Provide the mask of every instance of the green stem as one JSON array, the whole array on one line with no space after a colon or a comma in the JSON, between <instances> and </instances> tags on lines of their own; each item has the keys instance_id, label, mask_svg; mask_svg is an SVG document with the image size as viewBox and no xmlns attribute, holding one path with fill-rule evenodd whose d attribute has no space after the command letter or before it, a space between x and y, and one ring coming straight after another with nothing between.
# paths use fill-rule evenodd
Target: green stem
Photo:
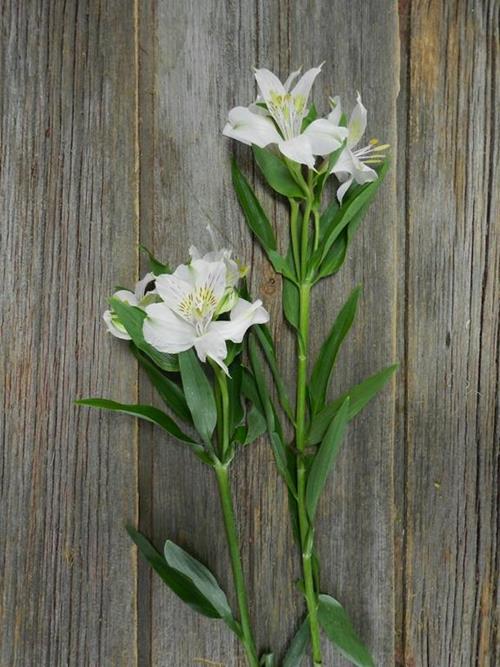
<instances>
[{"instance_id":1,"label":"green stem","mask_svg":"<svg viewBox=\"0 0 500 667\"><path fill-rule=\"evenodd\" d=\"M242 635L241 639L246 651L250 667L258 667L259 663L251 626L246 587L240 554L240 550L236 519L228 475L228 462L222 463L220 462L214 465L217 480L226 536L229 550L235 589L240 615L240 620ZM229 426L229 398L226 375L219 367L214 365L214 370L221 396L221 413L218 418L222 421L222 440L219 444L223 460L229 449L230 441Z\"/></svg>"},{"instance_id":2,"label":"green stem","mask_svg":"<svg viewBox=\"0 0 500 667\"><path fill-rule=\"evenodd\" d=\"M245 648L250 667L258 667L259 661L251 627L246 588L240 554L235 514L231 495L227 465L216 465L215 470L218 484L219 492L231 562L234 582L240 615L240 620L242 632L242 642Z\"/></svg>"},{"instance_id":3,"label":"green stem","mask_svg":"<svg viewBox=\"0 0 500 667\"><path fill-rule=\"evenodd\" d=\"M314 227L315 231L314 238L314 251L316 251L318 247L319 243L320 233L320 214L319 212L315 207L313 211L314 219Z\"/></svg>"},{"instance_id":4,"label":"green stem","mask_svg":"<svg viewBox=\"0 0 500 667\"><path fill-rule=\"evenodd\" d=\"M289 199L290 205L290 228L292 252L297 278L300 274L301 269L300 266L300 250L299 241L298 218L299 206L298 202L293 199Z\"/></svg>"},{"instance_id":5,"label":"green stem","mask_svg":"<svg viewBox=\"0 0 500 667\"><path fill-rule=\"evenodd\" d=\"M317 598L315 589L312 562L312 540L308 538L310 532L313 528L309 523L306 510L306 467L305 463L307 388L307 362L309 343L309 314L311 285L305 281L299 288L299 325L298 348L297 387L296 412L296 447L298 451L297 473L298 511L303 577L304 581L305 597L307 606L311 639L313 662L316 667L322 664L320 633L317 610Z\"/></svg>"},{"instance_id":6,"label":"green stem","mask_svg":"<svg viewBox=\"0 0 500 667\"><path fill-rule=\"evenodd\" d=\"M219 399L218 404L219 417L218 422L219 450L222 461L225 461L227 452L229 448L229 441L230 437L229 430L229 418L230 414L229 403L229 397L227 383L227 376L216 364L212 364L216 378L218 390L217 394Z\"/></svg>"}]
</instances>

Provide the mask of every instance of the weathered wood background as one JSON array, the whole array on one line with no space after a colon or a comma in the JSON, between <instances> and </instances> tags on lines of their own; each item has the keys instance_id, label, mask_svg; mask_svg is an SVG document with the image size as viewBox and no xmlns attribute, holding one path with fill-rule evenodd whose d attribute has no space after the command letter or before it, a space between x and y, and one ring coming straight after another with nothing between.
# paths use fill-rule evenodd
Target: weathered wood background
<instances>
[{"instance_id":1,"label":"weathered wood background","mask_svg":"<svg viewBox=\"0 0 500 667\"><path fill-rule=\"evenodd\" d=\"M231 189L228 164L233 150L250 171L248 151L220 137L227 109L254 98L251 65L267 66L285 76L291 68L326 62L315 98L338 92L352 101L358 88L369 110L369 132L392 144L397 161L339 276L318 290L313 330L317 347L341 302L356 283L365 284L360 314L338 367L337 391L398 358L402 365L396 381L354 423L321 507L320 549L326 589L343 601L381 667L494 667L500 664L498 637L498 309L499 253L498 44L499 6L495 0L406 0L397 5L391 0L227 0L3 0L1 7L1 122L2 374L4 378L1 475L1 667L244 665L242 652L223 625L196 616L165 589L139 560L122 527L127 520L139 524L160 546L168 535L207 561L230 591L229 564L214 484L208 471L156 430L125 418L74 408L74 397L104 395L127 401L153 401L150 390L122 345L105 334L100 315L115 284L132 284L139 272L138 240L173 262L184 260L190 242L207 247L206 222L252 266L252 284L271 311L283 366L290 374L294 347L279 315L279 284L249 237ZM277 477L265 439L239 457L233 471L245 561L259 646L282 652L304 606L292 582L299 569L288 525L284 489ZM284 234L285 214L259 186L263 199ZM325 644L325 666L347 664Z\"/></svg>"}]
</instances>

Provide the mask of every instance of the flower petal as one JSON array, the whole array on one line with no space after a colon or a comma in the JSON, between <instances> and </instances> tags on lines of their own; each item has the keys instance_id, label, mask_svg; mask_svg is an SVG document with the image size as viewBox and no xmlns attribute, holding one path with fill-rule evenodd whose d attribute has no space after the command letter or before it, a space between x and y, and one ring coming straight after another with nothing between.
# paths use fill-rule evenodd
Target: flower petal
<instances>
[{"instance_id":1,"label":"flower petal","mask_svg":"<svg viewBox=\"0 0 500 667\"><path fill-rule=\"evenodd\" d=\"M286 91L289 91L290 87L294 81L299 75L301 71L301 67L299 69L291 73L290 74L283 85Z\"/></svg>"},{"instance_id":2,"label":"flower petal","mask_svg":"<svg viewBox=\"0 0 500 667\"><path fill-rule=\"evenodd\" d=\"M303 133L309 139L314 155L324 156L329 154L338 149L348 134L347 129L333 124L328 119L317 119L310 124Z\"/></svg>"},{"instance_id":3,"label":"flower petal","mask_svg":"<svg viewBox=\"0 0 500 667\"><path fill-rule=\"evenodd\" d=\"M195 344L196 334L194 327L178 316L166 305L162 303L148 305L145 310L147 315L143 327L144 340L160 352L173 353L178 353L189 349Z\"/></svg>"},{"instance_id":4,"label":"flower petal","mask_svg":"<svg viewBox=\"0 0 500 667\"><path fill-rule=\"evenodd\" d=\"M159 295L168 305L173 310L177 311L182 302L195 288L195 276L186 265L180 265L173 274L163 274L157 277L156 282L156 288ZM182 267L183 271L179 271Z\"/></svg>"},{"instance_id":5,"label":"flower petal","mask_svg":"<svg viewBox=\"0 0 500 667\"><path fill-rule=\"evenodd\" d=\"M127 303L132 306L138 306L139 302L135 294L128 290L122 289L124 290L119 290L113 294L113 298L119 299L121 301Z\"/></svg>"},{"instance_id":6,"label":"flower petal","mask_svg":"<svg viewBox=\"0 0 500 667\"><path fill-rule=\"evenodd\" d=\"M267 105L271 100L272 93L280 95L284 95L287 91L276 75L266 68L264 68L255 70L255 77L262 97Z\"/></svg>"},{"instance_id":7,"label":"flower petal","mask_svg":"<svg viewBox=\"0 0 500 667\"><path fill-rule=\"evenodd\" d=\"M312 68L305 72L303 76L299 80L291 92L292 97L301 96L304 100L304 108L306 106L314 80L321 71L322 64L318 67Z\"/></svg>"},{"instance_id":8,"label":"flower petal","mask_svg":"<svg viewBox=\"0 0 500 667\"><path fill-rule=\"evenodd\" d=\"M152 272L148 272L142 279L136 283L134 292L137 300L139 302L144 298L146 291L147 286L151 283L155 281L155 276ZM150 293L156 290L149 290L148 294Z\"/></svg>"},{"instance_id":9,"label":"flower petal","mask_svg":"<svg viewBox=\"0 0 500 667\"><path fill-rule=\"evenodd\" d=\"M350 187L352 185L353 179L352 177L348 177L345 181L337 190L337 198L340 204L342 203L343 198Z\"/></svg>"},{"instance_id":10,"label":"flower petal","mask_svg":"<svg viewBox=\"0 0 500 667\"><path fill-rule=\"evenodd\" d=\"M303 134L288 140L279 142L278 147L282 154L283 154L290 159L298 163L307 165L309 168L314 169L315 160L311 144L308 137Z\"/></svg>"},{"instance_id":11,"label":"flower petal","mask_svg":"<svg viewBox=\"0 0 500 667\"><path fill-rule=\"evenodd\" d=\"M123 327L123 331L120 327L121 326L119 322L118 323L110 310L106 310L103 314L103 318L105 322L108 332L114 336L120 339L125 340L131 340L131 338Z\"/></svg>"},{"instance_id":12,"label":"flower petal","mask_svg":"<svg viewBox=\"0 0 500 667\"><path fill-rule=\"evenodd\" d=\"M342 114L342 110L340 98L339 96L334 96L336 97L329 99L332 106L332 110L327 118L329 121L335 125L339 125Z\"/></svg>"},{"instance_id":13,"label":"flower petal","mask_svg":"<svg viewBox=\"0 0 500 667\"><path fill-rule=\"evenodd\" d=\"M236 343L241 342L246 332L251 325L265 323L269 321L269 314L262 306L262 301L258 300L253 303L248 302L240 297L231 311L229 321L220 321L212 322L208 328L212 331L217 332L218 336L226 340L230 340Z\"/></svg>"},{"instance_id":14,"label":"flower petal","mask_svg":"<svg viewBox=\"0 0 500 667\"><path fill-rule=\"evenodd\" d=\"M272 143L277 143L281 138L273 123L268 117L254 113L245 107L235 107L228 113L228 121L223 130L223 135L239 141L247 145L254 144L262 148Z\"/></svg>"},{"instance_id":15,"label":"flower petal","mask_svg":"<svg viewBox=\"0 0 500 667\"><path fill-rule=\"evenodd\" d=\"M349 136L347 141L347 145L350 149L359 142L365 131L367 122L367 111L362 103L360 94L357 92L357 103L352 112L348 124Z\"/></svg>"},{"instance_id":16,"label":"flower petal","mask_svg":"<svg viewBox=\"0 0 500 667\"><path fill-rule=\"evenodd\" d=\"M213 324L211 324L205 334L197 338L194 344L199 359L203 362L205 362L207 357L212 359L228 374L228 370L226 365L223 362L227 355L227 347L225 341L217 331L212 329Z\"/></svg>"}]
</instances>

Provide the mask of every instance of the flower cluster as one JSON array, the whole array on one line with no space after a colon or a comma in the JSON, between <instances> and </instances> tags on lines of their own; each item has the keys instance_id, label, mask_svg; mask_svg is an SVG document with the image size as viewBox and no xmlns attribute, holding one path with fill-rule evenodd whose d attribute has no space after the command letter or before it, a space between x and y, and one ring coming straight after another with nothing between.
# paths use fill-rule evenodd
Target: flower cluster
<instances>
[{"instance_id":1,"label":"flower cluster","mask_svg":"<svg viewBox=\"0 0 500 667\"><path fill-rule=\"evenodd\" d=\"M367 112L358 93L357 102L347 123L343 114L338 96L330 100L332 110L325 118L311 119L311 112L316 110L307 106L312 86L321 69L321 65L306 71L290 91L291 86L300 74L300 70L293 72L283 84L275 74L266 69L255 69L255 76L260 93L256 101L248 107L237 106L229 112L223 134L248 145L255 145L261 148L276 145L280 153L286 158L315 170L317 157L326 157L344 147L334 164L329 166L330 172L336 175L341 184L336 195L340 203L353 182L363 184L377 179L377 172L367 165L381 163L385 156L379 152L386 149L388 145L378 145L378 141L373 140L365 147L354 150L366 130Z\"/></svg>"},{"instance_id":2,"label":"flower cluster","mask_svg":"<svg viewBox=\"0 0 500 667\"><path fill-rule=\"evenodd\" d=\"M204 362L209 358L219 365L226 373L227 341L240 343L249 327L253 325L266 323L270 318L260 299L252 303L240 297L237 290L238 282L245 272L231 257L231 251L225 249L212 251L202 256L195 246L190 247L191 262L177 267L173 273L166 273L156 276L150 272L137 283L133 292L128 290L118 290L113 297L143 310L146 314L143 327L144 340L160 352L176 354L194 347L200 360ZM109 332L118 338L130 340L129 335L116 313L112 309L106 311L103 316Z\"/></svg>"}]
</instances>

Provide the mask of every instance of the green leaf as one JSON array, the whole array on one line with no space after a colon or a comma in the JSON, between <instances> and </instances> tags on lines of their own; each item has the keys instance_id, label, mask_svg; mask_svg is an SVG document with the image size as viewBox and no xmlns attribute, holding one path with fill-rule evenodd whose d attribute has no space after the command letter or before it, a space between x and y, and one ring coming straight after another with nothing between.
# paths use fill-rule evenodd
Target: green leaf
<instances>
[{"instance_id":1,"label":"green leaf","mask_svg":"<svg viewBox=\"0 0 500 667\"><path fill-rule=\"evenodd\" d=\"M219 618L223 619L226 623L236 634L240 635L240 629L234 618L226 596L224 592L219 585L216 579L209 569L176 544L171 541L167 540L164 547L164 552L165 560L168 566L188 579L201 596L216 610Z\"/></svg>"},{"instance_id":2,"label":"green leaf","mask_svg":"<svg viewBox=\"0 0 500 667\"><path fill-rule=\"evenodd\" d=\"M143 335L143 323L146 318L146 313L139 308L130 305L115 298L111 298L110 303L112 308L127 331L136 347L146 354L157 366L163 370L175 372L179 370L177 356L170 354L160 352L146 342Z\"/></svg>"},{"instance_id":3,"label":"green leaf","mask_svg":"<svg viewBox=\"0 0 500 667\"><path fill-rule=\"evenodd\" d=\"M253 145L252 147L255 159L268 184L277 192L287 197L303 197L304 194L302 190L293 178L284 161L266 149Z\"/></svg>"},{"instance_id":4,"label":"green leaf","mask_svg":"<svg viewBox=\"0 0 500 667\"><path fill-rule=\"evenodd\" d=\"M266 431L266 421L263 415L255 405L252 405L246 416L247 429L243 443L245 445L251 444Z\"/></svg>"},{"instance_id":5,"label":"green leaf","mask_svg":"<svg viewBox=\"0 0 500 667\"><path fill-rule=\"evenodd\" d=\"M332 245L347 225L356 218L356 225L359 225L364 214L371 203L381 184L388 168L388 162L386 161L380 170L377 180L363 185L358 188L354 188L347 196L341 207L333 200L321 216L322 227L325 227L325 232L317 250L313 255L311 262L311 270L314 271L318 268L327 255Z\"/></svg>"},{"instance_id":6,"label":"green leaf","mask_svg":"<svg viewBox=\"0 0 500 667\"><path fill-rule=\"evenodd\" d=\"M213 389L199 362L194 350L190 349L178 355L181 375L185 398L190 410L193 420L196 429L206 444L211 446L211 438L215 428L217 420L217 412Z\"/></svg>"},{"instance_id":7,"label":"green leaf","mask_svg":"<svg viewBox=\"0 0 500 667\"><path fill-rule=\"evenodd\" d=\"M88 398L75 401L76 404L84 406L108 410L118 412L146 420L155 424L162 428L181 442L200 447L193 439L183 432L171 418L165 413L159 409L153 406L144 405L126 404L116 402L112 400L99 398Z\"/></svg>"},{"instance_id":8,"label":"green leaf","mask_svg":"<svg viewBox=\"0 0 500 667\"><path fill-rule=\"evenodd\" d=\"M197 612L210 618L221 618L219 610L197 589L189 578L169 566L161 553L139 532L130 526L127 526L127 531L131 538L138 548L141 554L157 573L168 587L186 603Z\"/></svg>"},{"instance_id":9,"label":"green leaf","mask_svg":"<svg viewBox=\"0 0 500 667\"><path fill-rule=\"evenodd\" d=\"M312 465L307 478L306 497L306 509L311 522L313 521L319 499L340 447L348 420L349 410L349 398L347 397L340 408L332 421L318 450L313 460Z\"/></svg>"},{"instance_id":10,"label":"green leaf","mask_svg":"<svg viewBox=\"0 0 500 667\"><path fill-rule=\"evenodd\" d=\"M371 654L358 636L347 614L339 602L332 597L324 594L319 594L319 600L318 617L321 626L332 643L336 645L342 655L358 667L376 667Z\"/></svg>"},{"instance_id":11,"label":"green leaf","mask_svg":"<svg viewBox=\"0 0 500 667\"><path fill-rule=\"evenodd\" d=\"M324 407L326 395L330 378L340 347L352 324L356 313L357 303L362 288L356 287L353 291L339 313L333 325L330 333L321 348L314 366L309 386L309 393L311 400L313 413L316 413Z\"/></svg>"},{"instance_id":12,"label":"green leaf","mask_svg":"<svg viewBox=\"0 0 500 667\"><path fill-rule=\"evenodd\" d=\"M272 374L281 405L286 414L293 423L294 421L294 416L287 390L283 379L279 370L274 343L269 328L265 325L257 325L253 328L253 332L257 336L260 345Z\"/></svg>"},{"instance_id":13,"label":"green leaf","mask_svg":"<svg viewBox=\"0 0 500 667\"><path fill-rule=\"evenodd\" d=\"M283 301L283 309L285 317L291 326L298 330L299 324L299 294L297 286L292 282L285 278L283 281L282 293Z\"/></svg>"},{"instance_id":14,"label":"green leaf","mask_svg":"<svg viewBox=\"0 0 500 667\"><path fill-rule=\"evenodd\" d=\"M312 445L320 443L332 419L336 414L348 395L350 398L349 415L348 419L350 420L355 417L372 398L381 390L397 369L400 364L394 364L371 376L359 384L353 387L333 401L325 406L313 419L308 436L307 444Z\"/></svg>"},{"instance_id":15,"label":"green leaf","mask_svg":"<svg viewBox=\"0 0 500 667\"><path fill-rule=\"evenodd\" d=\"M229 408L230 416L229 420L230 426L230 436L231 438L237 426L241 423L244 416L244 412L241 400L241 389L243 370L241 363L241 359L237 359L230 365L229 370L230 376L227 380L229 401Z\"/></svg>"},{"instance_id":16,"label":"green leaf","mask_svg":"<svg viewBox=\"0 0 500 667\"><path fill-rule=\"evenodd\" d=\"M321 279L335 274L341 267L345 259L347 251L350 225L349 225L334 242L328 252L321 264L317 275L316 282Z\"/></svg>"},{"instance_id":17,"label":"green leaf","mask_svg":"<svg viewBox=\"0 0 500 667\"><path fill-rule=\"evenodd\" d=\"M275 663L274 654L270 653L261 656L259 662L259 667L275 667Z\"/></svg>"},{"instance_id":18,"label":"green leaf","mask_svg":"<svg viewBox=\"0 0 500 667\"><path fill-rule=\"evenodd\" d=\"M306 654L308 648L310 636L308 617L306 617L291 642L282 663L282 667L300 667L303 659Z\"/></svg>"},{"instance_id":19,"label":"green leaf","mask_svg":"<svg viewBox=\"0 0 500 667\"><path fill-rule=\"evenodd\" d=\"M232 175L233 185L238 199L243 211L247 224L258 239L266 252L270 250L277 251L277 245L275 235L271 225L258 200L247 180L240 170L234 158L232 164Z\"/></svg>"},{"instance_id":20,"label":"green leaf","mask_svg":"<svg viewBox=\"0 0 500 667\"><path fill-rule=\"evenodd\" d=\"M171 270L169 266L160 262L154 256L144 245L140 244L139 247L149 258L150 270L156 277L163 274L170 274Z\"/></svg>"},{"instance_id":21,"label":"green leaf","mask_svg":"<svg viewBox=\"0 0 500 667\"><path fill-rule=\"evenodd\" d=\"M138 350L136 346L132 343L131 347L133 353L146 372L151 382L158 392L165 404L179 417L187 423L192 424L192 418L183 393L179 386L162 372L150 359Z\"/></svg>"}]
</instances>

